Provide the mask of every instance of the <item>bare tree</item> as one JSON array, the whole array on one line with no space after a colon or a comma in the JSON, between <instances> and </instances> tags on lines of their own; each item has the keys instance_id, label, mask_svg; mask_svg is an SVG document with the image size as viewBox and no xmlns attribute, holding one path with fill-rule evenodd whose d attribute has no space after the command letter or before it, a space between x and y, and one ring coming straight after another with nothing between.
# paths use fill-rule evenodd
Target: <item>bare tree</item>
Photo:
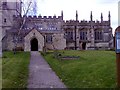
<instances>
[{"instance_id":1,"label":"bare tree","mask_svg":"<svg viewBox=\"0 0 120 90\"><path fill-rule=\"evenodd\" d=\"M21 1L21 5L23 13L21 13L17 12L21 15L19 16L24 16L22 17L21 18L21 25L19 29L18 30L16 39L14 43L15 44L14 51L14 55L16 52L16 48L19 41L19 39L20 33L22 29L26 22L27 16L28 13L31 7L32 1L33 0L31 0L28 2L26 3L28 4L24 4L27 2L22 2L22 0L19 1Z\"/></svg>"},{"instance_id":2,"label":"bare tree","mask_svg":"<svg viewBox=\"0 0 120 90\"><path fill-rule=\"evenodd\" d=\"M34 10L34 9L30 9L33 8L32 6L32 0L28 0L26 1L26 0L18 0L18 1L20 5L18 6L16 5L16 9L15 9L18 14L19 15L21 20L20 20L20 25L17 31L17 33L16 36L14 36L13 44L14 43L14 55L16 53L16 50L15 50L19 41L19 36L20 36L21 31L23 28L26 22L26 19L27 19L27 15L30 10ZM14 23L10 16L8 15L8 13L4 13L4 16L6 16L7 17L7 19L10 19L8 20L11 23L11 25L14 25ZM1 3L0 8L2 6L2 3ZM9 13L12 13L8 10ZM8 9L10 8L8 7ZM15 3L15 2L14 3ZM17 3L17 2L16 2ZM34 7L35 8L35 7Z\"/></svg>"}]
</instances>

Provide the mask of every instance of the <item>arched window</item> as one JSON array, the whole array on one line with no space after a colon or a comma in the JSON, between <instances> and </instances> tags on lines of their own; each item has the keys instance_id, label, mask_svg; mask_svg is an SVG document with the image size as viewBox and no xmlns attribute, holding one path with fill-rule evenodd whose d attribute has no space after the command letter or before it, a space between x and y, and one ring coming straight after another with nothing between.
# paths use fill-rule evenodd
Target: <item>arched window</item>
<instances>
[{"instance_id":1,"label":"arched window","mask_svg":"<svg viewBox=\"0 0 120 90\"><path fill-rule=\"evenodd\" d=\"M94 35L95 40L102 40L102 31L99 30L95 30Z\"/></svg>"},{"instance_id":2,"label":"arched window","mask_svg":"<svg viewBox=\"0 0 120 90\"><path fill-rule=\"evenodd\" d=\"M80 31L80 40L87 40L87 31Z\"/></svg>"},{"instance_id":3,"label":"arched window","mask_svg":"<svg viewBox=\"0 0 120 90\"><path fill-rule=\"evenodd\" d=\"M46 36L46 42L48 43L52 43L52 36L53 35L49 34L47 35Z\"/></svg>"},{"instance_id":4,"label":"arched window","mask_svg":"<svg viewBox=\"0 0 120 90\"><path fill-rule=\"evenodd\" d=\"M73 31L67 31L66 33L66 37L67 41L71 41L69 40L73 41Z\"/></svg>"}]
</instances>

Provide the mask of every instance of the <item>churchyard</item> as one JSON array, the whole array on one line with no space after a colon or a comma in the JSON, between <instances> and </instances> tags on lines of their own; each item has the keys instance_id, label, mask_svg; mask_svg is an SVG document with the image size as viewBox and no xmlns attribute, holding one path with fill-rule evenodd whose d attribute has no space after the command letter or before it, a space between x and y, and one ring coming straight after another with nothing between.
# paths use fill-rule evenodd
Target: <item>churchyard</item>
<instances>
[{"instance_id":1,"label":"churchyard","mask_svg":"<svg viewBox=\"0 0 120 90\"><path fill-rule=\"evenodd\" d=\"M27 84L28 76L28 68L29 64L30 54L29 52L17 52L14 56L13 52L5 52L3 53L2 64L2 87L5 88L25 88Z\"/></svg>"},{"instance_id":2,"label":"churchyard","mask_svg":"<svg viewBox=\"0 0 120 90\"><path fill-rule=\"evenodd\" d=\"M74 56L78 56L81 58L74 60L61 60L60 58L56 58L54 57L54 53L50 52L48 54L44 55L44 57L52 68L65 84L67 87L72 88L115 88L116 86L116 69L115 52L113 51L81 51L67 50L65 51L59 51L61 55L59 56L71 56L76 57Z\"/></svg>"},{"instance_id":3,"label":"churchyard","mask_svg":"<svg viewBox=\"0 0 120 90\"><path fill-rule=\"evenodd\" d=\"M55 72L59 77L64 84L69 88L115 88L116 86L116 69L115 52L113 51L82 51L68 50L64 50L66 51L60 50L62 51L57 51L59 54L59 56L55 57L55 55L54 51L49 51L45 54L42 53L43 56L50 66ZM3 88L13 87L16 88L25 88L27 85L28 73L28 69L30 57L30 53L28 52L16 52L18 53L14 55L13 52L5 52L3 53L2 64L2 84ZM70 60L63 58L65 59L61 59L59 58L63 56L80 57L76 59L74 59L74 58Z\"/></svg>"}]
</instances>

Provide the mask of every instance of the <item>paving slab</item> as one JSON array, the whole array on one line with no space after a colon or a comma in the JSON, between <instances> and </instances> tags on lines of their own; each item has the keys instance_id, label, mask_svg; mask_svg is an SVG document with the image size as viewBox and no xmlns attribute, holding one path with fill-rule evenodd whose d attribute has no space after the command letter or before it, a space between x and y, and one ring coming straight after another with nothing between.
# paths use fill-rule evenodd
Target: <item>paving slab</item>
<instances>
[{"instance_id":1,"label":"paving slab","mask_svg":"<svg viewBox=\"0 0 120 90\"><path fill-rule=\"evenodd\" d=\"M38 51L31 51L31 55L29 69L29 75L28 84L27 88L66 88L66 87L63 83L55 73L50 67L49 65L44 59Z\"/></svg>"}]
</instances>

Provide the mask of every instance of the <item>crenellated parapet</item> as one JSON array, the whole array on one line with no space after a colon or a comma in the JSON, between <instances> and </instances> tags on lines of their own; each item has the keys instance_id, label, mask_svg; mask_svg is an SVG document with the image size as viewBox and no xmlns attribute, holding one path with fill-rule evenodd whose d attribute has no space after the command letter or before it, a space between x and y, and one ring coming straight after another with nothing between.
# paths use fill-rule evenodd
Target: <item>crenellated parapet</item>
<instances>
[{"instance_id":1,"label":"crenellated parapet","mask_svg":"<svg viewBox=\"0 0 120 90\"><path fill-rule=\"evenodd\" d=\"M22 18L27 17L25 18L32 20L30 19L34 20L38 19L36 20L46 20L44 19L48 20L52 20L50 19L57 20L62 20L62 16L24 16L16 15L18 16L14 15L13 14L13 18L16 19Z\"/></svg>"},{"instance_id":2,"label":"crenellated parapet","mask_svg":"<svg viewBox=\"0 0 120 90\"><path fill-rule=\"evenodd\" d=\"M90 24L94 25L107 26L105 25L109 26L109 21L101 21L103 22L96 20L98 21L91 21L83 20L79 21L73 20L68 20L63 22L65 23L63 24L68 25L84 25L82 26L87 25L92 25Z\"/></svg>"},{"instance_id":3,"label":"crenellated parapet","mask_svg":"<svg viewBox=\"0 0 120 90\"><path fill-rule=\"evenodd\" d=\"M64 27L71 28L75 28L73 27L77 26L77 28L102 28L106 27L108 28L112 27L110 25L110 11L109 14L109 19L105 21L104 19L103 21L103 15L101 12L101 20L98 21L97 19L96 21L94 20L93 19L92 11L90 15L90 20L78 20L78 13L76 10L76 19L70 20L64 20L63 17L63 11L62 11L60 16L55 16L57 15L51 16L40 16L42 15L38 16L18 16L20 15L16 16L14 14L13 18L15 22L14 22L15 24L19 23L18 25L20 25L19 21L20 22L23 18L26 18L26 26L27 28L34 27L39 27L40 29L44 29L40 27L45 27L47 29L52 29L53 27L57 28L57 27L61 28L60 27L62 28ZM13 25L16 26L17 26L17 25Z\"/></svg>"},{"instance_id":4,"label":"crenellated parapet","mask_svg":"<svg viewBox=\"0 0 120 90\"><path fill-rule=\"evenodd\" d=\"M79 23L79 21L73 20L66 20L65 22L64 20L64 25L77 25L75 24Z\"/></svg>"}]
</instances>

